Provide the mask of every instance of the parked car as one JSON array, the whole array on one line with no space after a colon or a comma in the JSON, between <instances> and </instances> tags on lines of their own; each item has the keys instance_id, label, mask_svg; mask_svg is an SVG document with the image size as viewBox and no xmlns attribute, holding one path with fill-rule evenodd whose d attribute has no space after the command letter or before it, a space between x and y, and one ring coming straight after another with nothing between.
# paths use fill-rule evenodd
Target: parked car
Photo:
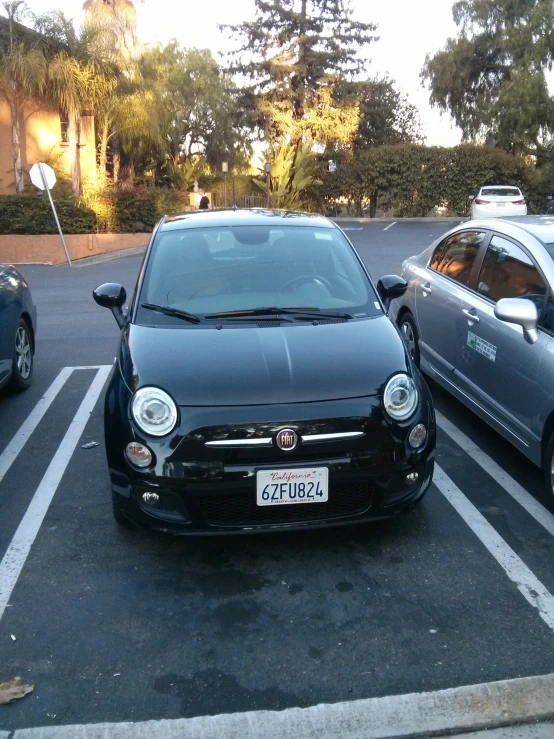
<instances>
[{"instance_id":1,"label":"parked car","mask_svg":"<svg viewBox=\"0 0 554 739\"><path fill-rule=\"evenodd\" d=\"M105 405L105 436L115 521L137 520L156 528L177 533L261 531L351 523L386 517L420 501L431 484L436 427L430 393L385 310L392 297L402 294L407 283L396 275L382 278L375 288L355 250L340 229L325 218L288 213L240 210L207 212L163 218L154 231L127 315L121 311L127 297L121 284L104 284L94 291L95 302L112 310L121 330L117 361L107 389Z\"/></svg>"},{"instance_id":2,"label":"parked car","mask_svg":"<svg viewBox=\"0 0 554 739\"><path fill-rule=\"evenodd\" d=\"M489 185L481 188L476 198L472 199L471 217L473 220L478 219L498 217L524 216L527 215L527 205L525 197L519 188L514 186L496 185Z\"/></svg>"},{"instance_id":3,"label":"parked car","mask_svg":"<svg viewBox=\"0 0 554 739\"><path fill-rule=\"evenodd\" d=\"M25 390L31 385L33 374L37 314L29 286L22 274L14 266L0 266L0 387L8 386L17 391Z\"/></svg>"},{"instance_id":4,"label":"parked car","mask_svg":"<svg viewBox=\"0 0 554 739\"><path fill-rule=\"evenodd\" d=\"M535 463L544 469L545 484L550 497L554 493L554 221L547 216L529 216L524 218L466 222L439 239L421 254L403 262L402 273L408 282L408 290L391 305L391 316L396 320L414 361L430 376L481 417Z\"/></svg>"}]
</instances>

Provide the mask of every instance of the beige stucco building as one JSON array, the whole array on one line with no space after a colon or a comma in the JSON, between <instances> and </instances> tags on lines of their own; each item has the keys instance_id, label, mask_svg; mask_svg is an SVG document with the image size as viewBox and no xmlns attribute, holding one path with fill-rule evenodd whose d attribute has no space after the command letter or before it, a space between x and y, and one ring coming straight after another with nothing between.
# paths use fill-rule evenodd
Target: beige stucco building
<instances>
[{"instance_id":1,"label":"beige stucco building","mask_svg":"<svg viewBox=\"0 0 554 739\"><path fill-rule=\"evenodd\" d=\"M26 182L28 184L28 171L33 164L40 161L49 163L56 169L69 173L70 169L68 153L67 132L66 122L62 120L57 112L30 103L25 109L20 125L21 160ZM0 194L10 194L15 193L14 173L12 155L12 137L11 114L8 104L0 100ZM85 180L96 176L96 162L94 120L93 115L83 115L81 119L80 142L80 157L81 179Z\"/></svg>"}]
</instances>

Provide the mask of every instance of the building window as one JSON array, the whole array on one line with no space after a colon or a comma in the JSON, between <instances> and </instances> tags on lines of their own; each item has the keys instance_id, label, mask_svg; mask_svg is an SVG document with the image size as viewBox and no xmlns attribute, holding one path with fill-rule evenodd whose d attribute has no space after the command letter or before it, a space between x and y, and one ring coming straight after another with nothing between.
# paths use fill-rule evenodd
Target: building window
<instances>
[{"instance_id":1,"label":"building window","mask_svg":"<svg viewBox=\"0 0 554 739\"><path fill-rule=\"evenodd\" d=\"M61 142L63 144L69 144L69 119L67 115L63 113L60 113Z\"/></svg>"}]
</instances>

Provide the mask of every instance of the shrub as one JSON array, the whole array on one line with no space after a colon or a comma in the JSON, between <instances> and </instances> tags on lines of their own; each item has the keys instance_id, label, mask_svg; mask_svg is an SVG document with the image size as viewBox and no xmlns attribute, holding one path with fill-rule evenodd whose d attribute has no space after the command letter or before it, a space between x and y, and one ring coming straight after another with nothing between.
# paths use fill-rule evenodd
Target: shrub
<instances>
[{"instance_id":1,"label":"shrub","mask_svg":"<svg viewBox=\"0 0 554 739\"><path fill-rule=\"evenodd\" d=\"M4 195L0 196L0 234L54 234L58 232L47 194L28 196ZM91 209L80 203L74 197L60 196L55 198L55 204L60 224L64 233L72 234L90 233L96 231L96 215Z\"/></svg>"}]
</instances>

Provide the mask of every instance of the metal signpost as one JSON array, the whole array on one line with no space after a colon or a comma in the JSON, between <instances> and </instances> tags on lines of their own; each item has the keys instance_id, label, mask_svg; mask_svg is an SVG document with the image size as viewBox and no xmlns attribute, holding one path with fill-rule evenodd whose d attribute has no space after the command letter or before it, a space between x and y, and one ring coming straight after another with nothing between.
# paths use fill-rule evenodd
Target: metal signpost
<instances>
[{"instance_id":1,"label":"metal signpost","mask_svg":"<svg viewBox=\"0 0 554 739\"><path fill-rule=\"evenodd\" d=\"M222 162L222 171L224 174L224 207L227 208L227 180L228 166L228 162Z\"/></svg>"},{"instance_id":2,"label":"metal signpost","mask_svg":"<svg viewBox=\"0 0 554 739\"><path fill-rule=\"evenodd\" d=\"M71 267L72 265L61 227L50 191L56 181L56 177L54 171L49 165L42 163L35 163L31 168L29 173L31 181L35 186L41 190L46 190L62 243L69 266Z\"/></svg>"},{"instance_id":3,"label":"metal signpost","mask_svg":"<svg viewBox=\"0 0 554 739\"><path fill-rule=\"evenodd\" d=\"M267 193L267 209L270 209L270 198L271 178L270 180L271 174L271 163L266 161L265 164L266 181Z\"/></svg>"}]
</instances>

